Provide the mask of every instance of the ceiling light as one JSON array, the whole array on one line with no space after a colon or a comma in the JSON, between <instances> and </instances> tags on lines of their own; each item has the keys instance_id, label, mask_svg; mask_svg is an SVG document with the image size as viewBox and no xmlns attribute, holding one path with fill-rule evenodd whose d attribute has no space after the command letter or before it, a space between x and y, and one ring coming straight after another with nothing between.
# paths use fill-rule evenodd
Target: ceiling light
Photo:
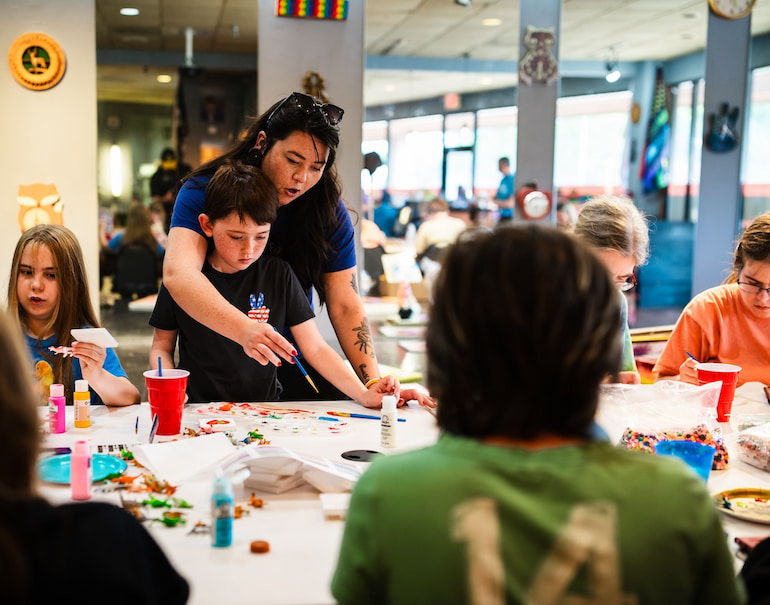
<instances>
[{"instance_id":1,"label":"ceiling light","mask_svg":"<svg viewBox=\"0 0 770 605\"><path fill-rule=\"evenodd\" d=\"M131 7L127 7L125 8L121 8L120 10L120 14L124 16L135 16L139 14L139 9Z\"/></svg>"},{"instance_id":2,"label":"ceiling light","mask_svg":"<svg viewBox=\"0 0 770 605\"><path fill-rule=\"evenodd\" d=\"M621 76L621 72L609 62L607 64L607 73L605 78L608 83L613 83L619 80Z\"/></svg>"},{"instance_id":3,"label":"ceiling light","mask_svg":"<svg viewBox=\"0 0 770 605\"><path fill-rule=\"evenodd\" d=\"M172 81L172 77L170 75L166 74L161 74L157 75L156 80L159 83L169 83Z\"/></svg>"},{"instance_id":4,"label":"ceiling light","mask_svg":"<svg viewBox=\"0 0 770 605\"><path fill-rule=\"evenodd\" d=\"M488 27L499 26L502 22L503 21L499 18L485 18L487 19L483 19L482 24L484 26L490 26Z\"/></svg>"},{"instance_id":5,"label":"ceiling light","mask_svg":"<svg viewBox=\"0 0 770 605\"><path fill-rule=\"evenodd\" d=\"M609 47L609 57L605 63L607 74L606 72L605 78L608 83L613 83L619 80L621 76L621 72L619 70L617 66L617 58L614 47Z\"/></svg>"},{"instance_id":6,"label":"ceiling light","mask_svg":"<svg viewBox=\"0 0 770 605\"><path fill-rule=\"evenodd\" d=\"M471 5L471 0L455 0L455 4L466 7L470 7Z\"/></svg>"}]
</instances>

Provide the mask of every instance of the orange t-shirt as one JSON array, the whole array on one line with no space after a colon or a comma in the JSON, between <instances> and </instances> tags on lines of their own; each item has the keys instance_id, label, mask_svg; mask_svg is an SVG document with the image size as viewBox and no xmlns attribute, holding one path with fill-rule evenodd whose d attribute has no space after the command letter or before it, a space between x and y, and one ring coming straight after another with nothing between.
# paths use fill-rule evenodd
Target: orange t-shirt
<instances>
[{"instance_id":1,"label":"orange t-shirt","mask_svg":"<svg viewBox=\"0 0 770 605\"><path fill-rule=\"evenodd\" d=\"M687 351L701 362L717 362L735 364L742 368L738 378L738 385L755 381L770 385L770 319L757 318L743 302L737 283L713 287L699 294L690 301L681 314L670 337L653 370L662 377L678 375L680 366L687 358Z\"/></svg>"}]
</instances>

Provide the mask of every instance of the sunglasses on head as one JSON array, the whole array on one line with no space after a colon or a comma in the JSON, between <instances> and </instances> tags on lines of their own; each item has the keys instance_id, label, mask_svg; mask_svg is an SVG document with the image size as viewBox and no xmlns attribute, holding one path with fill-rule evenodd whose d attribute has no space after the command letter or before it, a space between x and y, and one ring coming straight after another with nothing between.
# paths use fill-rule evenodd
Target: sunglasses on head
<instances>
[{"instance_id":1,"label":"sunglasses on head","mask_svg":"<svg viewBox=\"0 0 770 605\"><path fill-rule=\"evenodd\" d=\"M328 124L332 126L339 124L344 114L344 110L336 105L330 104L319 104L313 97L309 95L297 92L293 92L277 105L268 117L265 125L269 125L273 117L287 102L291 102L298 108L309 115L313 112L320 112L324 117Z\"/></svg>"}]
</instances>

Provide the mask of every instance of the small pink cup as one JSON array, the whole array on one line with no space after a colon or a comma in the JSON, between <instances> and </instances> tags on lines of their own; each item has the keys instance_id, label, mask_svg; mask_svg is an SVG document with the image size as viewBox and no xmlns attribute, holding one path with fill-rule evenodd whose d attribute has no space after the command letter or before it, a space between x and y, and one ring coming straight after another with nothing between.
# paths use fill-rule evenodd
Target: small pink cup
<instances>
[{"instance_id":1,"label":"small pink cup","mask_svg":"<svg viewBox=\"0 0 770 605\"><path fill-rule=\"evenodd\" d=\"M736 365L721 363L699 363L696 368L699 384L702 385L718 381L722 382L719 398L717 405L717 420L720 422L727 422L730 420L731 412L738 376L742 368Z\"/></svg>"},{"instance_id":2,"label":"small pink cup","mask_svg":"<svg viewBox=\"0 0 770 605\"><path fill-rule=\"evenodd\" d=\"M157 370L149 370L144 372L149 401L152 415L158 415L157 435L178 435L181 431L181 422L189 371L178 369L164 369L160 377Z\"/></svg>"}]
</instances>

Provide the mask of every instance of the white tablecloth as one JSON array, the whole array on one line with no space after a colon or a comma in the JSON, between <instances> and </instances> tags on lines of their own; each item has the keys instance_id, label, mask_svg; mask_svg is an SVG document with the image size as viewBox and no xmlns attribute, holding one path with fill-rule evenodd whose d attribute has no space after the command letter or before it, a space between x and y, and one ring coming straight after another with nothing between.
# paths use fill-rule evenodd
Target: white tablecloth
<instances>
[{"instance_id":1,"label":"white tablecloth","mask_svg":"<svg viewBox=\"0 0 770 605\"><path fill-rule=\"evenodd\" d=\"M156 522L147 527L177 568L191 583L191 603L203 605L219 602L235 605L240 603L283 604L325 604L334 602L329 590L343 531L343 521L325 519L318 491L308 485L277 495L256 492L266 505L234 521L233 546L225 549L212 548L208 534L190 535L189 530L196 520L209 522L213 470L209 469L183 481L176 495L194 504L186 526L168 528ZM386 453L416 448L435 442L438 432L433 416L414 404L398 412L407 422L398 423L398 446L393 451L380 448L380 424L377 420L349 419L351 429L336 435L265 432L271 443L300 453L324 457L334 461L364 468L368 463L345 462L340 455L348 450L375 450ZM147 442L150 424L149 404L123 408L92 407L92 428L74 429L71 406L67 410L67 433L46 436L44 447L72 446L76 439L89 439L92 445L121 443L130 446ZM735 488L770 488L770 474L747 464L740 459L735 447L736 429L727 422L721 426L730 457L727 470L711 472L708 487L712 493ZM770 414L761 385L754 383L739 387L733 409L733 426L740 415ZM770 536L770 526L750 523L723 516L728 543L735 550L734 537L739 536ZM311 410L323 416L328 410L369 413L354 402L303 402L283 405ZM70 501L70 487L44 483L41 492L53 502ZM201 406L187 405L182 425L197 429L200 416L195 410ZM252 540L267 540L270 544L270 553L261 555L251 554L249 548ZM251 491L235 480L235 503L246 505ZM240 434L255 427L253 418L235 418ZM118 495L102 493L94 489L93 498L119 503ZM148 509L151 516L160 516L159 511ZM141 499L143 495L129 494L128 498ZM128 474L136 474L137 470L129 466ZM736 570L742 562L736 557ZM640 390L653 385L639 385Z\"/></svg>"}]
</instances>

